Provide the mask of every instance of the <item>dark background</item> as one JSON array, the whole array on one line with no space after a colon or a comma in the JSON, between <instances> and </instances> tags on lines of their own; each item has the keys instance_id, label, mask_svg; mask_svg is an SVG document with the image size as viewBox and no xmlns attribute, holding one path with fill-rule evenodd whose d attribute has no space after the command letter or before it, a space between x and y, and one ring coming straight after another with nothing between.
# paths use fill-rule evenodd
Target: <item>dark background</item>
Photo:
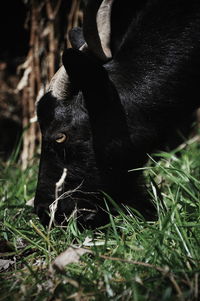
<instances>
[{"instance_id":1,"label":"dark background","mask_svg":"<svg viewBox=\"0 0 200 301\"><path fill-rule=\"evenodd\" d=\"M0 33L1 41L0 56L0 60L5 60L9 63L13 63L16 60L20 60L24 56L25 56L28 50L29 31L25 27L25 22L28 10L28 7L24 4L22 0L8 0L4 1L2 6L1 4L0 17Z\"/></svg>"},{"instance_id":2,"label":"dark background","mask_svg":"<svg viewBox=\"0 0 200 301\"><path fill-rule=\"evenodd\" d=\"M38 144L39 136L39 132L36 124L30 126L30 120L34 115L34 105L39 91L44 83L48 83L52 76L52 72L57 70L59 66L60 53L62 49L67 42L66 38L68 29L77 24L78 20L82 18L79 15L80 0L48 0L44 1L38 0L7 0L1 2L0 13L0 160L7 160L10 156L17 145L24 129L29 128L23 137L21 147L23 155L22 156L26 161L32 157ZM18 84L22 78L25 71L30 66L32 71L29 76L27 86L19 91L17 90ZM54 13L58 4L58 10L54 19L50 20L48 10L49 6ZM52 36L48 35L44 37L42 35L44 30L49 28L54 35L52 43ZM29 58L33 59L31 65L24 68L23 65ZM25 144L30 145L31 151L23 148ZM27 143L23 143L25 139L29 139ZM54 53L51 49L52 44ZM38 74L41 75L38 79Z\"/></svg>"},{"instance_id":3,"label":"dark background","mask_svg":"<svg viewBox=\"0 0 200 301\"><path fill-rule=\"evenodd\" d=\"M22 131L20 97L13 92L18 81L18 76L16 73L17 66L24 61L28 51L29 32L28 28L25 28L25 22L29 8L20 0L7 0L2 2L0 12L0 79L0 155L4 160L8 158L13 150Z\"/></svg>"}]
</instances>

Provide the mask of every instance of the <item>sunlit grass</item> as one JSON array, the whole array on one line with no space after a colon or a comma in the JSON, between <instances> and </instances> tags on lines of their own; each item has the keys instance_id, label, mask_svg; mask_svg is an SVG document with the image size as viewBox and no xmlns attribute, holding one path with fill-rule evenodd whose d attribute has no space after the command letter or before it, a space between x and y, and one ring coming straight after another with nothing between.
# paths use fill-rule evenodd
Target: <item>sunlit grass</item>
<instances>
[{"instance_id":1,"label":"sunlit grass","mask_svg":"<svg viewBox=\"0 0 200 301\"><path fill-rule=\"evenodd\" d=\"M13 159L9 163L1 164L0 213L1 228L0 235L0 259L12 261L8 268L0 270L0 285L1 289L0 300L65 300L69 297L73 300L174 300L199 300L200 292L200 162L200 147L198 142L194 142L190 146L186 146L179 152L164 153L150 157L149 164L144 170L151 201L155 204L158 214L157 221L149 222L136 215L134 210L126 207L124 212L119 209L119 214L116 218L110 215L110 224L96 231L86 230L80 233L75 222L72 218L66 228L56 227L49 230L42 227L31 207L26 206L26 201L33 197L36 183L37 171L37 163L33 162L26 171L21 171ZM52 264L56 257L70 246L86 248L92 252L82 256L79 261L67 265L63 271L53 268ZM108 211L111 200L105 196Z\"/></svg>"}]
</instances>

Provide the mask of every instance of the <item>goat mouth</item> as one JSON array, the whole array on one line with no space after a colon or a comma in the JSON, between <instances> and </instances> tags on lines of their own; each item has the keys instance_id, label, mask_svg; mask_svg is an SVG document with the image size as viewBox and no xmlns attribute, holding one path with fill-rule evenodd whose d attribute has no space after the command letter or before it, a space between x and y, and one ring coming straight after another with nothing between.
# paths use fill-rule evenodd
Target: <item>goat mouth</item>
<instances>
[{"instance_id":1,"label":"goat mouth","mask_svg":"<svg viewBox=\"0 0 200 301\"><path fill-rule=\"evenodd\" d=\"M51 205L50 208L50 213L51 219L54 219L56 223L61 224L68 224L69 221L73 219L74 220L79 224L86 225L88 224L88 227L91 221L93 224L93 221L98 214L99 210L98 206L96 204L92 204L91 201L85 200L76 199L70 200L70 207L68 206L69 202L69 200L65 199L64 199L57 205L56 210Z\"/></svg>"},{"instance_id":2,"label":"goat mouth","mask_svg":"<svg viewBox=\"0 0 200 301\"><path fill-rule=\"evenodd\" d=\"M88 228L94 228L95 222L98 217L100 211L102 211L100 207L90 200L85 199L73 198L65 198L54 201L49 206L48 204L40 203L35 206L35 212L38 216L43 226L51 228L53 226L66 226L72 219L76 221L78 225Z\"/></svg>"}]
</instances>

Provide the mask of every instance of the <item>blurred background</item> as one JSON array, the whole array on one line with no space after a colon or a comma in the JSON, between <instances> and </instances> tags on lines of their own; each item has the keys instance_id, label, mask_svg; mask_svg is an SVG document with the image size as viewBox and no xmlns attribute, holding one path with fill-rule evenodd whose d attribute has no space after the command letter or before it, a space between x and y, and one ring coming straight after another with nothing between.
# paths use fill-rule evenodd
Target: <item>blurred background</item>
<instances>
[{"instance_id":1,"label":"blurred background","mask_svg":"<svg viewBox=\"0 0 200 301\"><path fill-rule=\"evenodd\" d=\"M37 152L40 141L40 135L35 114L35 101L44 94L50 80L59 67L60 63L61 54L65 46L70 46L67 36L70 29L75 26L80 26L82 22L82 9L81 0L5 0L0 11L0 35L1 39L0 54L0 160L6 161L17 148L19 148L19 159L23 170L27 167Z\"/></svg>"}]
</instances>

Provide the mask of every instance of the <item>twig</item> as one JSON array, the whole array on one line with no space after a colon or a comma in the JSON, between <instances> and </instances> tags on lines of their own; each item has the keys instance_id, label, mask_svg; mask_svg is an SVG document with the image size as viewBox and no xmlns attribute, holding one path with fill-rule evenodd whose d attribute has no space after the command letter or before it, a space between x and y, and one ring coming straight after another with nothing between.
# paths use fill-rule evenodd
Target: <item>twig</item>
<instances>
[{"instance_id":1,"label":"twig","mask_svg":"<svg viewBox=\"0 0 200 301\"><path fill-rule=\"evenodd\" d=\"M63 172L59 180L56 184L55 191L55 201L49 206L50 212L50 217L49 228L48 228L50 232L51 227L55 217L56 209L57 211L58 202L60 198L58 195L59 191L63 184L67 175L67 169L65 168L64 167Z\"/></svg>"},{"instance_id":2,"label":"twig","mask_svg":"<svg viewBox=\"0 0 200 301\"><path fill-rule=\"evenodd\" d=\"M195 136L185 142L181 144L177 147L177 150L181 150L192 144L196 142L199 142L200 140L200 135L195 135Z\"/></svg>"},{"instance_id":3,"label":"twig","mask_svg":"<svg viewBox=\"0 0 200 301\"><path fill-rule=\"evenodd\" d=\"M131 264L145 267L149 268L154 269L162 273L164 276L169 278L169 279L172 283L177 293L179 298L182 299L183 297L182 291L181 291L180 287L176 281L172 273L169 272L169 268L162 268L158 266L151 264L143 262L130 260L126 259L119 258L115 257L111 257L104 255L99 255L100 258L106 259L114 261L118 261L127 263Z\"/></svg>"}]
</instances>

